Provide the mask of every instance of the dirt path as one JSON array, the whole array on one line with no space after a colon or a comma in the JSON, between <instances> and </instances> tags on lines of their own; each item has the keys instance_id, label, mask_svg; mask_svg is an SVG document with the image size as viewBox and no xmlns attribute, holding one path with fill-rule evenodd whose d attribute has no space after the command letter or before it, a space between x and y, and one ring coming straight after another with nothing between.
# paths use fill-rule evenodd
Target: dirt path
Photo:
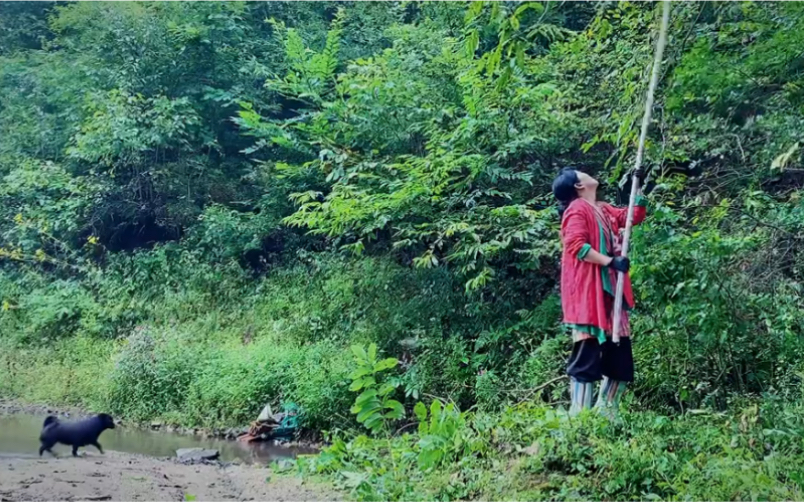
<instances>
[{"instance_id":1,"label":"dirt path","mask_svg":"<svg viewBox=\"0 0 804 502\"><path fill-rule=\"evenodd\" d=\"M68 500L179 501L188 499L203 500L261 500L284 501L316 501L339 500L339 496L320 486L305 486L300 479L282 476L278 478L267 467L239 465L224 466L216 465L184 465L168 460L108 451L105 455L86 453L80 458L65 456L58 458L21 457L0 457L0 501Z\"/></svg>"}]
</instances>

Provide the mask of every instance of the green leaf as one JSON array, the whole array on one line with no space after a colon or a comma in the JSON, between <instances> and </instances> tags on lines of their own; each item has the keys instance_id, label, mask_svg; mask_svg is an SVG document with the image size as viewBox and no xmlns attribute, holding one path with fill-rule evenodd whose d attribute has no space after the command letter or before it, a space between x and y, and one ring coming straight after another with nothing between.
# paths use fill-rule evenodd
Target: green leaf
<instances>
[{"instance_id":1,"label":"green leaf","mask_svg":"<svg viewBox=\"0 0 804 502\"><path fill-rule=\"evenodd\" d=\"M368 357L367 359L369 363L373 363L376 359L377 353L377 344L373 343L369 345L368 353Z\"/></svg>"},{"instance_id":2,"label":"green leaf","mask_svg":"<svg viewBox=\"0 0 804 502\"><path fill-rule=\"evenodd\" d=\"M524 68L525 66L524 44L518 42L515 47L515 59L516 63L520 68Z\"/></svg>"},{"instance_id":3,"label":"green leaf","mask_svg":"<svg viewBox=\"0 0 804 502\"><path fill-rule=\"evenodd\" d=\"M479 45L479 39L480 39L478 30L472 30L467 37L465 41L465 49L467 57L473 57Z\"/></svg>"},{"instance_id":4,"label":"green leaf","mask_svg":"<svg viewBox=\"0 0 804 502\"><path fill-rule=\"evenodd\" d=\"M375 432L379 431L381 429L383 422L383 418L381 414L378 413L368 418L364 423L364 427L365 426Z\"/></svg>"},{"instance_id":5,"label":"green leaf","mask_svg":"<svg viewBox=\"0 0 804 502\"><path fill-rule=\"evenodd\" d=\"M414 407L414 413L417 418L420 422L426 420L427 416L427 410L425 405L421 402L417 402L417 403Z\"/></svg>"},{"instance_id":6,"label":"green leaf","mask_svg":"<svg viewBox=\"0 0 804 502\"><path fill-rule=\"evenodd\" d=\"M374 365L373 370L376 373L388 369L395 367L398 363L398 360L394 358L387 358L378 362Z\"/></svg>"},{"instance_id":7,"label":"green leaf","mask_svg":"<svg viewBox=\"0 0 804 502\"><path fill-rule=\"evenodd\" d=\"M431 428L440 421L442 408L442 403L437 399L432 402L430 409L431 421Z\"/></svg>"},{"instance_id":8,"label":"green leaf","mask_svg":"<svg viewBox=\"0 0 804 502\"><path fill-rule=\"evenodd\" d=\"M472 22L483 11L484 3L483 1L475 1L469 3L469 7L467 10L465 17L465 22L468 23Z\"/></svg>"},{"instance_id":9,"label":"green leaf","mask_svg":"<svg viewBox=\"0 0 804 502\"><path fill-rule=\"evenodd\" d=\"M357 415L357 421L361 423L365 422L368 418L374 415L379 415L382 409L382 407L378 401L375 406L365 409Z\"/></svg>"},{"instance_id":10,"label":"green leaf","mask_svg":"<svg viewBox=\"0 0 804 502\"><path fill-rule=\"evenodd\" d=\"M353 381L349 388L349 390L354 392L358 391L363 388L367 389L376 386L376 380L372 377L367 377Z\"/></svg>"},{"instance_id":11,"label":"green leaf","mask_svg":"<svg viewBox=\"0 0 804 502\"><path fill-rule=\"evenodd\" d=\"M389 383L386 383L382 385L378 391L378 395L382 397L386 396L392 392L397 387L393 384Z\"/></svg>"},{"instance_id":12,"label":"green leaf","mask_svg":"<svg viewBox=\"0 0 804 502\"><path fill-rule=\"evenodd\" d=\"M438 450L424 450L418 455L418 460L420 467L424 469L428 469L432 467L437 463L441 456L441 452Z\"/></svg>"},{"instance_id":13,"label":"green leaf","mask_svg":"<svg viewBox=\"0 0 804 502\"><path fill-rule=\"evenodd\" d=\"M367 389L356 398L355 403L357 405L363 405L370 400L377 397L377 393L375 389Z\"/></svg>"},{"instance_id":14,"label":"green leaf","mask_svg":"<svg viewBox=\"0 0 804 502\"><path fill-rule=\"evenodd\" d=\"M405 414L403 405L399 402L395 400L389 400L384 403L385 408L391 410L385 415L387 418L398 419L403 418Z\"/></svg>"},{"instance_id":15,"label":"green leaf","mask_svg":"<svg viewBox=\"0 0 804 502\"><path fill-rule=\"evenodd\" d=\"M361 366L355 370L350 374L350 379L354 380L359 379L371 373L371 368L365 366Z\"/></svg>"},{"instance_id":16,"label":"green leaf","mask_svg":"<svg viewBox=\"0 0 804 502\"><path fill-rule=\"evenodd\" d=\"M362 362L367 360L367 355L365 350L362 346L358 345L351 345L351 349L357 361Z\"/></svg>"},{"instance_id":17,"label":"green leaf","mask_svg":"<svg viewBox=\"0 0 804 502\"><path fill-rule=\"evenodd\" d=\"M518 17L527 10L530 9L534 10L539 13L543 11L544 7L540 3L536 2L524 2L514 11L514 16Z\"/></svg>"},{"instance_id":18,"label":"green leaf","mask_svg":"<svg viewBox=\"0 0 804 502\"><path fill-rule=\"evenodd\" d=\"M489 54L487 54L486 71L491 76L496 70L501 60L502 52L504 46L502 40L495 50Z\"/></svg>"}]
</instances>

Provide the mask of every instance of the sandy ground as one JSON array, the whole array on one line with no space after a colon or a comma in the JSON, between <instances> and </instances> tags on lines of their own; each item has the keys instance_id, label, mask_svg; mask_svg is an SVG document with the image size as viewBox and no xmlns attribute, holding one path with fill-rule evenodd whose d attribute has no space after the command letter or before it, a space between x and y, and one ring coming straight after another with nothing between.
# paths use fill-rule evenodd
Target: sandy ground
<instances>
[{"instance_id":1,"label":"sandy ground","mask_svg":"<svg viewBox=\"0 0 804 502\"><path fill-rule=\"evenodd\" d=\"M22 457L16 456L0 457L0 502L48 500L87 501L112 500L117 501L248 500L295 501L316 501L339 500L340 496L320 486L307 486L297 478L285 476L278 477L267 467L240 465L182 465L171 460L107 451L105 455L94 452L86 452L79 458L64 456L57 458Z\"/></svg>"}]
</instances>

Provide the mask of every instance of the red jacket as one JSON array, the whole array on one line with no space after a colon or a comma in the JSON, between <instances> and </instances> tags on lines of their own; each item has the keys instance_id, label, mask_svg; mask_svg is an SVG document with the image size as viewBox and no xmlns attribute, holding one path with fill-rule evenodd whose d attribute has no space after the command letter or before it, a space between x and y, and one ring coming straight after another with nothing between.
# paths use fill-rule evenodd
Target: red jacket
<instances>
[{"instance_id":1,"label":"red jacket","mask_svg":"<svg viewBox=\"0 0 804 502\"><path fill-rule=\"evenodd\" d=\"M607 333L611 333L611 308L617 277L613 269L586 262L581 259L590 248L607 256L615 256L614 249L620 250L621 232L625 227L628 208L617 208L602 202L597 203L598 211L587 201L579 198L572 202L563 215L561 233L563 248L561 263L561 298L565 324L594 326L602 329ZM624 308L629 309L635 306L630 278L626 273L624 284ZM644 199L640 198L634 211L634 225L639 224L645 219L646 213ZM607 300L605 296L606 292L611 296Z\"/></svg>"}]
</instances>

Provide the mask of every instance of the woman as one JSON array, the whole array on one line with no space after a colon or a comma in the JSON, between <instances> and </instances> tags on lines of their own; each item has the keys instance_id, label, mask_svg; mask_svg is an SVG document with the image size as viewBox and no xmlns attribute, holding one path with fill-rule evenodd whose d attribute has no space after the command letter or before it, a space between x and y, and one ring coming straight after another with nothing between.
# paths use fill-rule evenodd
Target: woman
<instances>
[{"instance_id":1,"label":"woman","mask_svg":"<svg viewBox=\"0 0 804 502\"><path fill-rule=\"evenodd\" d=\"M561 295L564 323L571 329L573 346L567 369L570 378L571 414L591 406L594 382L602 380L597 406L610 415L615 414L627 382L633 382L634 367L627 310L632 309L634 302L630 279L627 273L630 266L628 259L621 256L621 234L626 224L627 208L617 208L596 200L598 181L586 174L573 169L563 169L553 184L553 191L560 204L559 211L562 218L561 235L563 246L561 265ZM621 338L619 345L611 341L613 318L614 292L617 280L617 272L625 272L623 308L619 333ZM638 225L644 220L646 213L644 196L637 198L633 222Z\"/></svg>"}]
</instances>

